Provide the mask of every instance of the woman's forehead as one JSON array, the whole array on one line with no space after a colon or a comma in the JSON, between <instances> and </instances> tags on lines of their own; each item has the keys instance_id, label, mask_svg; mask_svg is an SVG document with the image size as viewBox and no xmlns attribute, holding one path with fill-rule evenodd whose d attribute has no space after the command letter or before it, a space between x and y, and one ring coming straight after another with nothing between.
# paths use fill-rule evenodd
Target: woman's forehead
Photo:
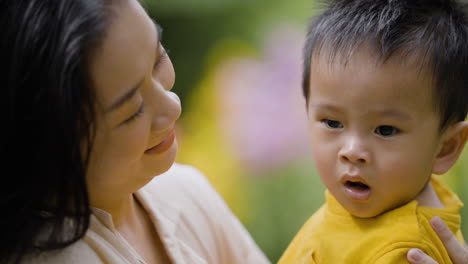
<instances>
[{"instance_id":1,"label":"woman's forehead","mask_svg":"<svg viewBox=\"0 0 468 264\"><path fill-rule=\"evenodd\" d=\"M103 106L107 105L136 84L144 75L149 66L153 63L159 36L154 24L141 6L137 1L127 1L129 2L119 4L116 8L115 13L104 37L91 59L90 70L93 85L97 90L97 96Z\"/></svg>"}]
</instances>

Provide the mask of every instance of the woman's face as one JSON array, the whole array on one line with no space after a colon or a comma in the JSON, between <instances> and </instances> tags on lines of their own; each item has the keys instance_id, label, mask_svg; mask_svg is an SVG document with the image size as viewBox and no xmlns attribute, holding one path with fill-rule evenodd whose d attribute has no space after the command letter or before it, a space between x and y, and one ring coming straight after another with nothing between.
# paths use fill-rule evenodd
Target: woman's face
<instances>
[{"instance_id":1,"label":"woman's face","mask_svg":"<svg viewBox=\"0 0 468 264\"><path fill-rule=\"evenodd\" d=\"M89 191L92 199L94 194L115 196L116 192L135 191L151 180L155 176L164 172L170 168L175 159L177 148L174 131L174 126L181 113L180 101L176 94L170 91L174 83L175 75L172 64L160 42L161 35L157 27L136 0L128 0L115 4L115 14L101 44L94 53L90 66L93 87L96 89L96 119L94 124L96 131L86 176Z\"/></svg>"}]
</instances>

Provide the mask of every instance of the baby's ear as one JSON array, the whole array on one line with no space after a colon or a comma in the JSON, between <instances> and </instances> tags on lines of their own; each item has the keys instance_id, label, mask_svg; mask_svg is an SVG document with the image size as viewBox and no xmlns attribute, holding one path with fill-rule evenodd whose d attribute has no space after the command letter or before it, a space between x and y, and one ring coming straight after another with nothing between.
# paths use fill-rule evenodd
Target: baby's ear
<instances>
[{"instance_id":1,"label":"baby's ear","mask_svg":"<svg viewBox=\"0 0 468 264\"><path fill-rule=\"evenodd\" d=\"M432 172L436 174L443 174L447 172L455 163L459 157L463 150L466 142L468 138L468 122L464 121L453 124L444 131L442 136L441 143L438 153L437 153L433 167Z\"/></svg>"}]
</instances>

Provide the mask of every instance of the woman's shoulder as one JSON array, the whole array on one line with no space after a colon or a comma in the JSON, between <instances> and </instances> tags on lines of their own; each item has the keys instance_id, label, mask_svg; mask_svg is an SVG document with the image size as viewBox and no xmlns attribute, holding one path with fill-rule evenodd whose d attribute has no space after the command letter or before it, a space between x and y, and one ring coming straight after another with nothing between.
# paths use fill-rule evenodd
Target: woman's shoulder
<instances>
[{"instance_id":1,"label":"woman's shoulder","mask_svg":"<svg viewBox=\"0 0 468 264\"><path fill-rule=\"evenodd\" d=\"M91 263L95 264L99 264L103 263L100 259L96 252L89 247L83 240L79 240L73 244L63 249L50 251L45 252L36 254L31 254L27 256L22 259L21 264L61 264L65 263L70 264L87 264Z\"/></svg>"},{"instance_id":2,"label":"woman's shoulder","mask_svg":"<svg viewBox=\"0 0 468 264\"><path fill-rule=\"evenodd\" d=\"M166 172L155 177L152 181L142 188L142 191L148 194L156 196L161 198L166 196L171 199L184 199L186 198L198 200L207 198L214 195L217 196L217 192L213 188L202 172L193 166L174 163L172 167Z\"/></svg>"},{"instance_id":3,"label":"woman's shoulder","mask_svg":"<svg viewBox=\"0 0 468 264\"><path fill-rule=\"evenodd\" d=\"M230 209L221 196L212 186L205 176L197 169L188 165L174 164L167 172L156 177L148 184L139 190L137 194L145 207L160 217L163 217L173 223L179 223L184 222L184 226L193 226L194 229L203 230L211 232L215 228L220 226L227 222L238 221ZM196 226L203 226L206 225L206 229L196 228ZM191 219L186 224L185 219Z\"/></svg>"},{"instance_id":4,"label":"woman's shoulder","mask_svg":"<svg viewBox=\"0 0 468 264\"><path fill-rule=\"evenodd\" d=\"M165 173L156 177L138 192L143 203L159 219L160 231L169 231L177 237L176 241L183 241L183 247L188 248L210 263L269 263L250 236L246 229L232 212L221 196L212 186L202 172L191 166L178 164L174 164L172 168Z\"/></svg>"},{"instance_id":5,"label":"woman's shoulder","mask_svg":"<svg viewBox=\"0 0 468 264\"><path fill-rule=\"evenodd\" d=\"M164 180L166 181L169 180L177 181L183 183L205 182L207 181L204 175L201 171L194 167L190 165L182 164L178 163L174 163L170 169L164 173L154 178L153 181Z\"/></svg>"}]
</instances>

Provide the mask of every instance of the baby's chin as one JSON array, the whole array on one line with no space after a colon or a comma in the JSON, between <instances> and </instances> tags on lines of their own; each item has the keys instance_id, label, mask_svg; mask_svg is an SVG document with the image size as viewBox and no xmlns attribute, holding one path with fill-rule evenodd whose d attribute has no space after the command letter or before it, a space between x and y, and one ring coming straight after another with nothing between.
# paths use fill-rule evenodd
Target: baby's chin
<instances>
[{"instance_id":1,"label":"baby's chin","mask_svg":"<svg viewBox=\"0 0 468 264\"><path fill-rule=\"evenodd\" d=\"M377 217L390 211L400 207L404 206L416 198L415 197L409 196L388 197L380 195L375 195L378 193L373 192L368 199L364 200L352 199L346 193L342 192L331 193L342 207L350 214L354 217L361 218L372 218Z\"/></svg>"},{"instance_id":2,"label":"baby's chin","mask_svg":"<svg viewBox=\"0 0 468 264\"><path fill-rule=\"evenodd\" d=\"M359 208L350 208L346 206L342 206L353 216L359 218L372 218L377 217L403 205L407 203L400 203L389 207L373 208L369 204L366 208L366 204L363 204L359 205Z\"/></svg>"},{"instance_id":3,"label":"baby's chin","mask_svg":"<svg viewBox=\"0 0 468 264\"><path fill-rule=\"evenodd\" d=\"M348 210L348 211L353 217L362 218L371 218L376 217L384 213L383 211L381 212L376 213L372 212L352 212Z\"/></svg>"}]
</instances>

